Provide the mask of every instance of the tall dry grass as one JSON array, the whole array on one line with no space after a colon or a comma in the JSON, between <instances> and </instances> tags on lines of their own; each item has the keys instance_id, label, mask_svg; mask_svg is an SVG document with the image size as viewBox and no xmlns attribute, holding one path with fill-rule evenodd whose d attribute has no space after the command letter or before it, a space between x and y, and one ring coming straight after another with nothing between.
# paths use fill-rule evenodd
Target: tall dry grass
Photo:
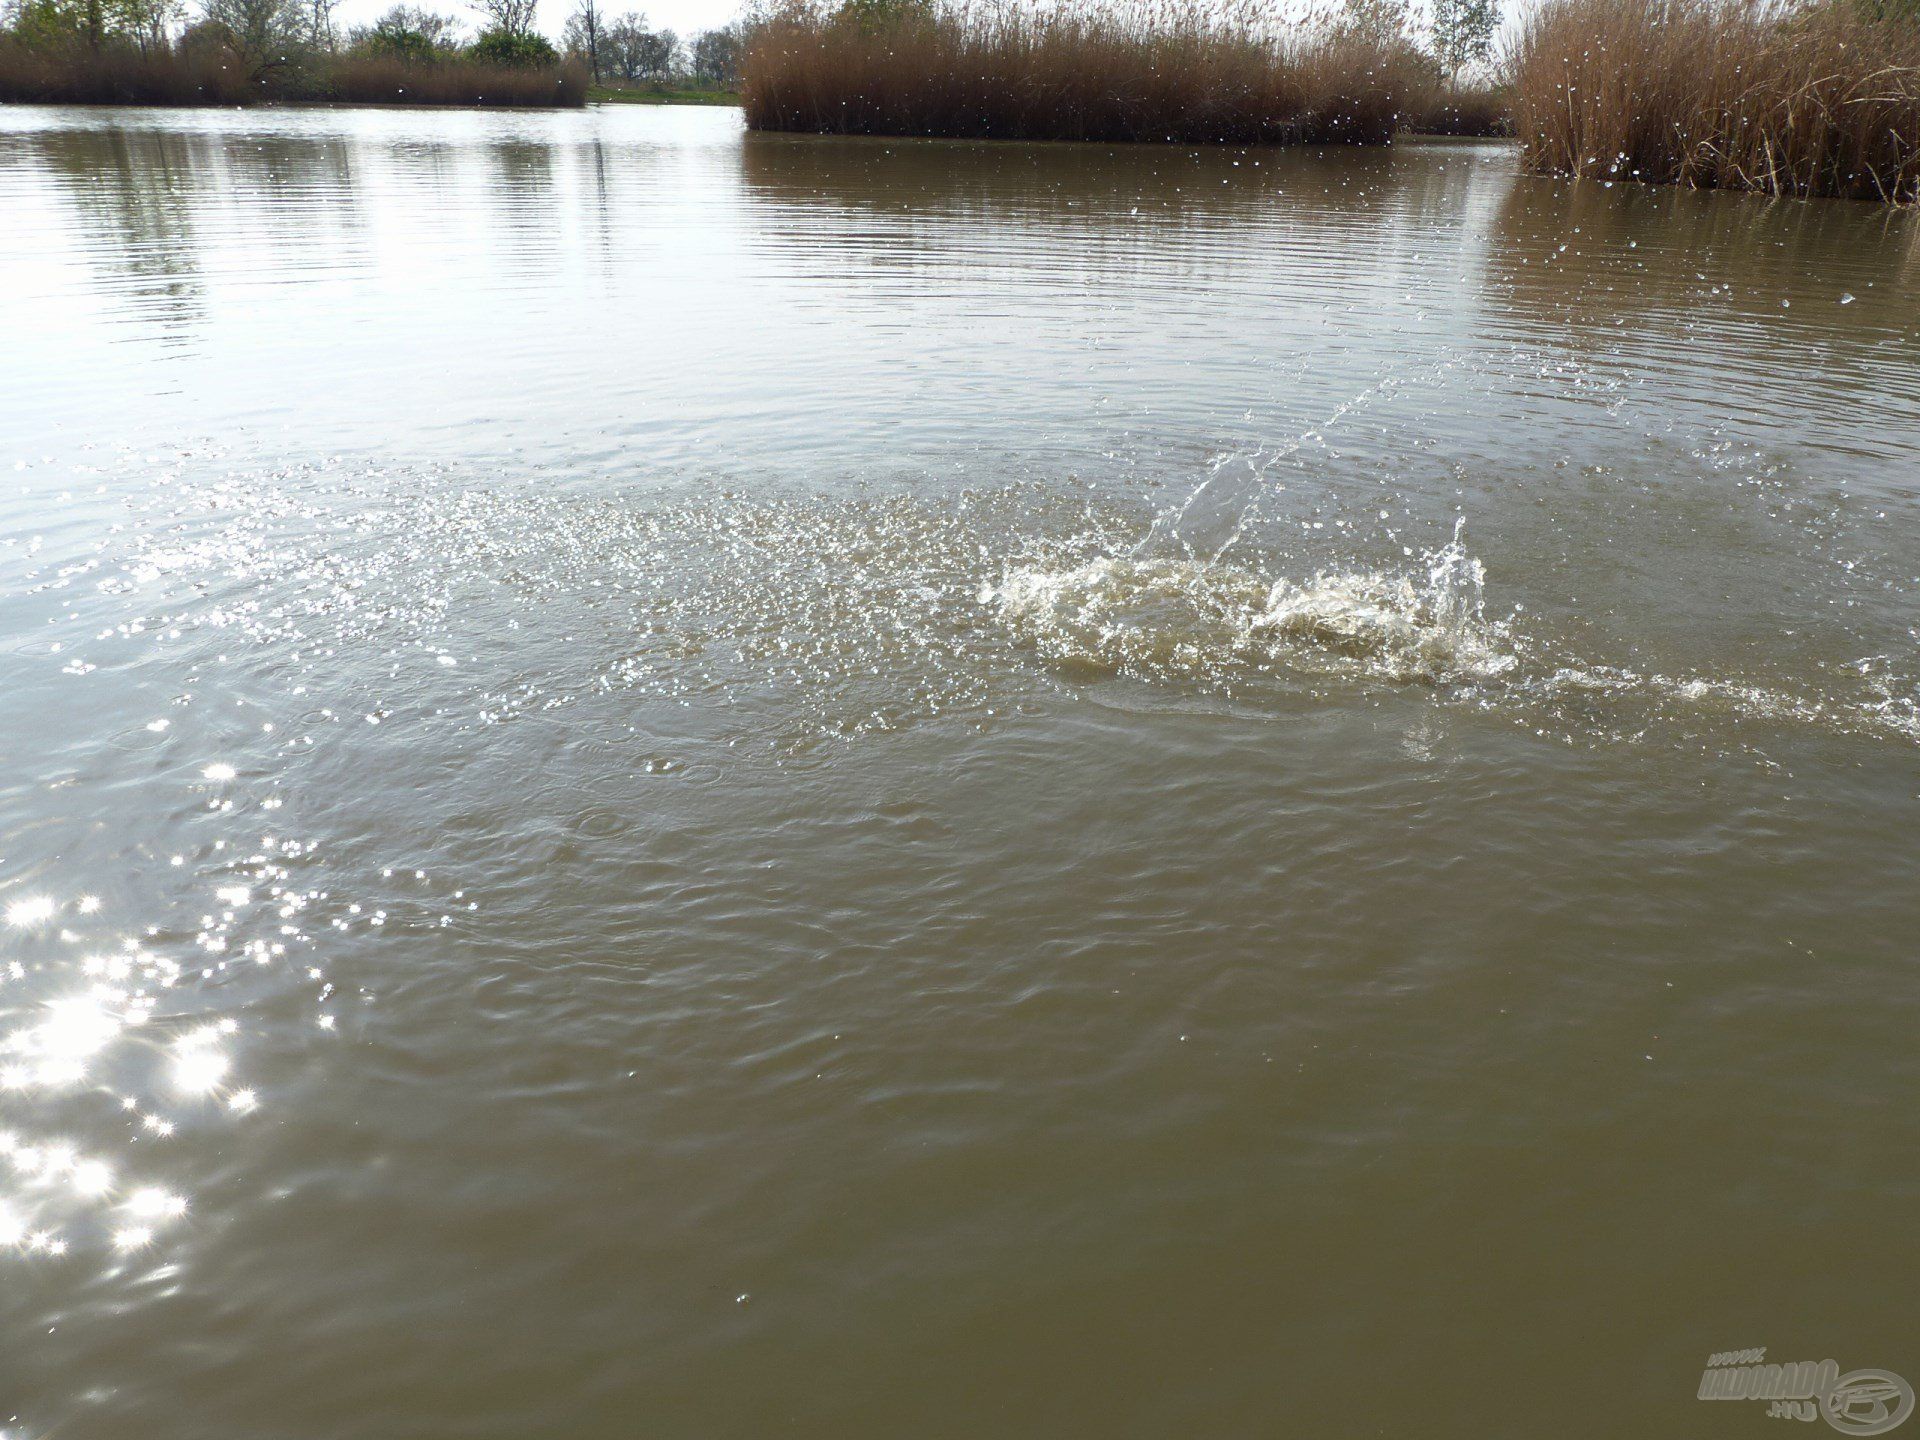
<instances>
[{"instance_id":1,"label":"tall dry grass","mask_svg":"<svg viewBox=\"0 0 1920 1440\"><path fill-rule=\"evenodd\" d=\"M585 67L569 64L553 69L506 68L453 60L422 64L372 56L344 56L327 65L317 85L315 97L353 104L398 104L493 107L569 107L585 105L589 81Z\"/></svg>"},{"instance_id":2,"label":"tall dry grass","mask_svg":"<svg viewBox=\"0 0 1920 1440\"><path fill-rule=\"evenodd\" d=\"M1751 190L1794 196L1834 195L1902 202L1920 200L1920 24L1866 18L1858 9L1836 5L1783 5L1776 0L1547 0L1526 19L1511 57L1514 119L1524 164L1540 172Z\"/></svg>"},{"instance_id":3,"label":"tall dry grass","mask_svg":"<svg viewBox=\"0 0 1920 1440\"><path fill-rule=\"evenodd\" d=\"M107 46L95 51L78 45L56 49L34 48L0 36L0 102L21 103L189 106L243 104L260 99L259 88L241 67L211 53L143 52L128 46Z\"/></svg>"},{"instance_id":4,"label":"tall dry grass","mask_svg":"<svg viewBox=\"0 0 1920 1440\"><path fill-rule=\"evenodd\" d=\"M279 101L502 107L565 107L585 105L588 86L586 70L576 64L544 69L518 69L477 64L461 59L417 63L363 56L315 57L303 65L259 73L217 48L141 51L124 46L39 48L0 38L0 102L188 106L227 106Z\"/></svg>"},{"instance_id":5,"label":"tall dry grass","mask_svg":"<svg viewBox=\"0 0 1920 1440\"><path fill-rule=\"evenodd\" d=\"M1503 89L1484 87L1459 88L1436 85L1429 93L1415 98L1408 113L1408 128L1417 134L1463 137L1509 137L1513 131L1507 96Z\"/></svg>"},{"instance_id":6,"label":"tall dry grass","mask_svg":"<svg viewBox=\"0 0 1920 1440\"><path fill-rule=\"evenodd\" d=\"M879 24L800 3L757 27L743 62L742 99L749 125L757 129L837 133L1120 142L1236 143L1384 143L1399 127L1408 96L1422 84L1428 64L1405 39L1370 37L1351 27L1309 20L1275 31L1249 13L1192 0L1156 0L1130 8L1079 9L1006 2L900 9Z\"/></svg>"}]
</instances>

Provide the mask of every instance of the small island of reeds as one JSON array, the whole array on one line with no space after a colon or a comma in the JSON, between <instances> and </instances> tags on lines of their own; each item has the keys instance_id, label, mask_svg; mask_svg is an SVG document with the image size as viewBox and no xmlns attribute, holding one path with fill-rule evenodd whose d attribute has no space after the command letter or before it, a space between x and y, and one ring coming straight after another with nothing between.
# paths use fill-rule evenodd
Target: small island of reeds
<instances>
[{"instance_id":1,"label":"small island of reeds","mask_svg":"<svg viewBox=\"0 0 1920 1440\"><path fill-rule=\"evenodd\" d=\"M1166 0L1097 8L933 0L861 0L834 6L796 0L754 28L742 67L742 101L749 125L757 129L848 134L1077 141L1259 144L1387 142L1404 125L1412 102L1433 90L1432 61L1397 30L1354 22L1351 11L1280 21L1252 8Z\"/></svg>"}]
</instances>

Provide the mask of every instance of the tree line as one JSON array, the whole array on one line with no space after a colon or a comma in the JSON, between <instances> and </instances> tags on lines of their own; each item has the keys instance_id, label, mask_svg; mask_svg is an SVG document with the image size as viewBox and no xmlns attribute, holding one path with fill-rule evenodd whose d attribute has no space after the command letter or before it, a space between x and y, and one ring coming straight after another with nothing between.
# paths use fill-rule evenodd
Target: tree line
<instances>
[{"instance_id":1,"label":"tree line","mask_svg":"<svg viewBox=\"0 0 1920 1440\"><path fill-rule=\"evenodd\" d=\"M743 41L739 25L711 30L684 40L670 29L655 27L637 11L608 16L595 0L579 0L557 46L535 27L536 0L471 0L468 17L399 2L371 24L342 28L336 19L339 0L66 0L9 0L0 11L0 40L19 49L48 51L126 51L152 57L218 50L244 60L255 73L297 69L318 59L364 57L426 65L461 60L501 68L547 68L575 59L596 81L642 82L686 75L718 88L736 84Z\"/></svg>"},{"instance_id":2,"label":"tree line","mask_svg":"<svg viewBox=\"0 0 1920 1440\"><path fill-rule=\"evenodd\" d=\"M670 29L652 29L643 15L631 12L610 18L595 0L579 0L563 26L562 43L566 54L587 66L595 82L612 79L633 82L683 75L720 88L737 84L745 44L744 27L739 23L706 31L685 42Z\"/></svg>"}]
</instances>

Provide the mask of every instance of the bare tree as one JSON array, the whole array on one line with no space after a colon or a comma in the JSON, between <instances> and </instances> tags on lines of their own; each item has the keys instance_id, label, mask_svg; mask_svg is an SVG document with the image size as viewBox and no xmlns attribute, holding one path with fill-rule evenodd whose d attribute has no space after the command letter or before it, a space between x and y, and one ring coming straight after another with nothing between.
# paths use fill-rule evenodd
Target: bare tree
<instances>
[{"instance_id":1,"label":"bare tree","mask_svg":"<svg viewBox=\"0 0 1920 1440\"><path fill-rule=\"evenodd\" d=\"M334 11L340 0L306 0L308 39L313 48L331 53L337 48L337 31L334 19Z\"/></svg>"},{"instance_id":2,"label":"bare tree","mask_svg":"<svg viewBox=\"0 0 1920 1440\"><path fill-rule=\"evenodd\" d=\"M297 0L203 0L203 16L207 24L217 28L238 55L258 67L281 62L299 46L307 17L305 7Z\"/></svg>"},{"instance_id":3,"label":"bare tree","mask_svg":"<svg viewBox=\"0 0 1920 1440\"><path fill-rule=\"evenodd\" d=\"M184 8L180 0L119 0L118 8L121 13L126 33L143 53L163 50L168 46L174 28L183 17Z\"/></svg>"},{"instance_id":4,"label":"bare tree","mask_svg":"<svg viewBox=\"0 0 1920 1440\"><path fill-rule=\"evenodd\" d=\"M671 73L679 46L678 38L672 30L662 30L648 34L643 38L640 61L640 70L642 75L649 78L663 78Z\"/></svg>"},{"instance_id":5,"label":"bare tree","mask_svg":"<svg viewBox=\"0 0 1920 1440\"><path fill-rule=\"evenodd\" d=\"M696 77L711 84L727 86L737 83L743 46L742 36L738 25L703 32L695 40L692 47L692 68Z\"/></svg>"},{"instance_id":6,"label":"bare tree","mask_svg":"<svg viewBox=\"0 0 1920 1440\"><path fill-rule=\"evenodd\" d=\"M644 42L648 33L644 16L629 11L605 26L602 36L602 46L611 70L630 83L641 75Z\"/></svg>"},{"instance_id":7,"label":"bare tree","mask_svg":"<svg viewBox=\"0 0 1920 1440\"><path fill-rule=\"evenodd\" d=\"M605 60L610 70L629 82L640 79L658 79L671 73L680 48L677 36L670 30L651 31L644 16L632 11L604 26L601 42Z\"/></svg>"},{"instance_id":8,"label":"bare tree","mask_svg":"<svg viewBox=\"0 0 1920 1440\"><path fill-rule=\"evenodd\" d=\"M567 51L584 59L595 82L599 81L602 75L604 34L605 27L596 0L578 0L577 7L567 20L563 32L563 44Z\"/></svg>"},{"instance_id":9,"label":"bare tree","mask_svg":"<svg viewBox=\"0 0 1920 1440\"><path fill-rule=\"evenodd\" d=\"M469 5L482 19L484 30L517 37L532 34L537 0L469 0Z\"/></svg>"}]
</instances>

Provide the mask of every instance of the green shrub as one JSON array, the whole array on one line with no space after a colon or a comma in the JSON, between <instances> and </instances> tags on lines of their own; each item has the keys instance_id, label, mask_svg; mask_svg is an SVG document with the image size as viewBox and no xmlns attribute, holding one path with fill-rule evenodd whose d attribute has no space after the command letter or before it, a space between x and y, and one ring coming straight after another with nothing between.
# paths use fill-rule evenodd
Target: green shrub
<instances>
[{"instance_id":1,"label":"green shrub","mask_svg":"<svg viewBox=\"0 0 1920 1440\"><path fill-rule=\"evenodd\" d=\"M416 63L425 63L437 58L436 48L431 40L419 31L407 28L388 19L383 19L366 34L364 41L365 52L370 56Z\"/></svg>"},{"instance_id":2,"label":"green shrub","mask_svg":"<svg viewBox=\"0 0 1920 1440\"><path fill-rule=\"evenodd\" d=\"M535 33L518 33L497 29L481 34L469 51L470 58L476 63L508 68L532 69L556 67L561 59L554 46L544 37Z\"/></svg>"}]
</instances>

